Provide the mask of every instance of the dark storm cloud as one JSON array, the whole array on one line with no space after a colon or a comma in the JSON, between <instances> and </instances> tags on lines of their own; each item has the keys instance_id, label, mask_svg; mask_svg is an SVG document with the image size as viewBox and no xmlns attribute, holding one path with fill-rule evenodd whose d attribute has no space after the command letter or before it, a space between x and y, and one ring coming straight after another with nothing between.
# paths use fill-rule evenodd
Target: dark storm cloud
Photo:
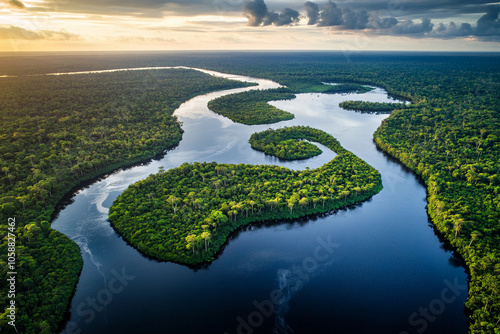
<instances>
[{"instance_id":1,"label":"dark storm cloud","mask_svg":"<svg viewBox=\"0 0 500 334\"><path fill-rule=\"evenodd\" d=\"M387 29L392 27L398 24L398 20L396 18L392 17L381 17L372 16L369 20L368 28L375 29Z\"/></svg>"},{"instance_id":2,"label":"dark storm cloud","mask_svg":"<svg viewBox=\"0 0 500 334\"><path fill-rule=\"evenodd\" d=\"M282 26L291 25L299 22L300 18L298 17L300 16L299 12L293 9L289 8L285 8L282 13L277 13L273 11L269 11L268 7L263 0L248 0L244 2L244 6L243 13L248 19L247 25L252 26L267 26L273 24L277 26Z\"/></svg>"},{"instance_id":3,"label":"dark storm cloud","mask_svg":"<svg viewBox=\"0 0 500 334\"><path fill-rule=\"evenodd\" d=\"M342 24L343 23L342 14L342 9L337 7L337 6L334 2L330 1L325 4L324 8L320 13L319 15L318 26L338 26Z\"/></svg>"},{"instance_id":4,"label":"dark storm cloud","mask_svg":"<svg viewBox=\"0 0 500 334\"><path fill-rule=\"evenodd\" d=\"M180 15L213 14L233 14L241 11L244 5L245 0L75 0L71 1L47 0L39 4L46 9L53 9L57 11L85 13L93 14L147 16L157 17L166 16L165 12ZM487 5L495 1L493 0L380 0L341 0L341 7L356 10L365 10L369 13L384 11L394 13L390 16L399 15L403 18L427 17L432 18L445 18L455 17L460 14L485 13ZM316 24L319 17L319 10L314 11L314 4L309 0L306 8L311 24ZM303 8L305 0L289 0L287 7L297 10ZM21 8L23 0L0 0L11 5ZM266 0L272 6L282 4L282 1L272 0ZM319 5L324 7L326 0L320 0ZM315 20L313 13L317 15Z\"/></svg>"},{"instance_id":5,"label":"dark storm cloud","mask_svg":"<svg viewBox=\"0 0 500 334\"><path fill-rule=\"evenodd\" d=\"M263 0L255 0L253 1L246 1L244 5L243 13L248 19L248 26L258 26L262 24L266 19L269 14L269 10Z\"/></svg>"},{"instance_id":6,"label":"dark storm cloud","mask_svg":"<svg viewBox=\"0 0 500 334\"><path fill-rule=\"evenodd\" d=\"M429 18L423 18L420 23L416 23L412 20L406 19L400 22L389 30L389 34L394 35L422 35L428 33L432 31L434 25Z\"/></svg>"},{"instance_id":7,"label":"dark storm cloud","mask_svg":"<svg viewBox=\"0 0 500 334\"><path fill-rule=\"evenodd\" d=\"M306 10L308 19L309 19L307 24L309 25L313 25L317 23L319 18L319 9L318 5L310 1L307 1L304 5Z\"/></svg>"},{"instance_id":8,"label":"dark storm cloud","mask_svg":"<svg viewBox=\"0 0 500 334\"><path fill-rule=\"evenodd\" d=\"M327 2L321 11L318 5L309 1L305 3L306 10L310 25L316 23L321 27L337 27L338 29L355 30L360 30L370 28L391 27L398 23L395 18L381 18L373 14L370 16L369 12L363 9L357 10L348 7L346 8L341 8L337 6L337 4L331 1Z\"/></svg>"},{"instance_id":9,"label":"dark storm cloud","mask_svg":"<svg viewBox=\"0 0 500 334\"><path fill-rule=\"evenodd\" d=\"M367 3L363 1L344 1L341 8L331 0L321 6L308 0L304 5L307 15L309 25L315 24L319 27L332 27L337 30L365 30L368 34L406 36L418 38L426 37L447 39L451 38L470 37L482 40L500 41L500 5L493 5L483 6L487 1L450 1L446 0L401 2L393 5L384 2L386 10L380 10L384 7L371 1L371 8L379 10L368 10L369 5L364 8L360 5ZM453 8L456 12L467 13L469 9L474 12L480 9L483 14L474 27L469 23L459 23L451 22L447 24L441 23L434 23L427 15L418 20L402 17L398 19L390 15L397 11L407 11L410 6L417 12L426 9L430 11L438 9L442 11L444 7ZM353 9L353 4L359 4L358 9Z\"/></svg>"},{"instance_id":10,"label":"dark storm cloud","mask_svg":"<svg viewBox=\"0 0 500 334\"><path fill-rule=\"evenodd\" d=\"M343 24L342 24L345 29L366 29L369 19L369 13L365 10L354 11L354 10L347 8L343 10L342 20L343 18Z\"/></svg>"},{"instance_id":11,"label":"dark storm cloud","mask_svg":"<svg viewBox=\"0 0 500 334\"><path fill-rule=\"evenodd\" d=\"M473 35L473 30L472 26L468 23L463 23L458 26L452 21L447 26L443 23L439 23L435 29L431 32L432 37L438 37L447 39L448 38L453 38L460 37L469 36Z\"/></svg>"},{"instance_id":12,"label":"dark storm cloud","mask_svg":"<svg viewBox=\"0 0 500 334\"><path fill-rule=\"evenodd\" d=\"M484 13L488 5L496 1L488 0L478 0L474 1L468 0L344 0L338 3L344 8L358 9L364 9L370 12L386 12L404 16L433 17L448 18L463 14L473 14ZM300 6L300 0L292 0L296 7ZM320 4L325 1L319 1Z\"/></svg>"},{"instance_id":13,"label":"dark storm cloud","mask_svg":"<svg viewBox=\"0 0 500 334\"><path fill-rule=\"evenodd\" d=\"M477 23L476 34L479 36L500 36L500 23L499 16L500 6L490 6L487 11L485 15L480 18Z\"/></svg>"},{"instance_id":14,"label":"dark storm cloud","mask_svg":"<svg viewBox=\"0 0 500 334\"><path fill-rule=\"evenodd\" d=\"M296 23L298 23L300 19L299 18L300 15L298 11L289 8L285 8L283 12L279 14L277 18L275 19L274 24L278 26L290 25Z\"/></svg>"}]
</instances>

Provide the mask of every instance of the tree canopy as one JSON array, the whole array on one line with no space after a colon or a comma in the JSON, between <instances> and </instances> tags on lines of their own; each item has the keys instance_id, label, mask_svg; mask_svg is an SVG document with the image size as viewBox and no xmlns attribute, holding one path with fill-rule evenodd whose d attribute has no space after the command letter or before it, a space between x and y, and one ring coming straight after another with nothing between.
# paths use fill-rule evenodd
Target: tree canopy
<instances>
[{"instance_id":1,"label":"tree canopy","mask_svg":"<svg viewBox=\"0 0 500 334\"><path fill-rule=\"evenodd\" d=\"M339 106L344 109L349 110L364 112L366 112L389 113L396 109L404 109L407 105L404 103L383 103L377 102L355 101L350 100L346 101L340 103Z\"/></svg>"},{"instance_id":2,"label":"tree canopy","mask_svg":"<svg viewBox=\"0 0 500 334\"><path fill-rule=\"evenodd\" d=\"M277 108L267 103L272 100L288 100L296 97L287 88L280 88L268 90L256 90L232 94L217 98L209 102L208 106L210 110L229 118L235 122L250 125L275 123L280 121L293 119L295 115Z\"/></svg>"},{"instance_id":3,"label":"tree canopy","mask_svg":"<svg viewBox=\"0 0 500 334\"><path fill-rule=\"evenodd\" d=\"M380 191L382 187L380 174L372 167L341 146L336 139L323 131L307 127L295 127L278 131L292 134L296 137L321 143L337 153L333 160L314 170L295 171L273 165L259 165L203 163L184 164L179 167L155 174L128 187L114 202L110 210L109 219L113 227L132 245L142 252L157 259L189 264L210 262L226 241L230 233L241 226L262 221L280 219L290 219L327 212L365 200Z\"/></svg>"},{"instance_id":4,"label":"tree canopy","mask_svg":"<svg viewBox=\"0 0 500 334\"><path fill-rule=\"evenodd\" d=\"M306 159L321 154L322 150L315 145L307 141L304 141L302 137L302 127L297 127L293 127L281 128L277 130L270 129L257 133L252 134L249 140L252 148L263 152L269 155L275 156L281 159L288 160Z\"/></svg>"},{"instance_id":5,"label":"tree canopy","mask_svg":"<svg viewBox=\"0 0 500 334\"><path fill-rule=\"evenodd\" d=\"M81 182L119 167L153 157L164 150L177 144L183 134L180 125L172 113L181 103L193 96L210 91L244 86L244 83L213 77L194 70L171 70L144 71L58 76L27 76L0 79L0 220L5 223L11 217L16 219L16 231L10 231L6 223L0 224L0 268L2 277L7 277L8 233L15 235L17 248L17 292L16 299L17 313L16 326L20 333L55 333L64 316L83 264L78 246L64 235L50 228L49 221L62 197ZM0 282L0 306L0 327L7 332L14 332L4 307L9 303L7 281L3 278Z\"/></svg>"}]
</instances>

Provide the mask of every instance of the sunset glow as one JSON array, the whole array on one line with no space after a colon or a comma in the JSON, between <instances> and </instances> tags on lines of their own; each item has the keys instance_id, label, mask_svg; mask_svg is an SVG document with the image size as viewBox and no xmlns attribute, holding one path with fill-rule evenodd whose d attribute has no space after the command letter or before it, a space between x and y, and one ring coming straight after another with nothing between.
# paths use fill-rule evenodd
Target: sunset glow
<instances>
[{"instance_id":1,"label":"sunset glow","mask_svg":"<svg viewBox=\"0 0 500 334\"><path fill-rule=\"evenodd\" d=\"M27 1L3 0L0 4L0 51L128 50L246 50L250 49L350 50L496 51L500 50L500 24L498 18L498 2L479 1L469 4L457 4L449 0L432 1L385 1L372 2L360 0L343 1L336 4L332 2L305 3L301 1L262 0L244 1L237 0L189 1L167 0L129 1L125 3L116 0L96 1L92 0L74 1L35 0ZM333 19L333 10L339 13L340 23ZM311 19L315 14L318 20Z\"/></svg>"}]
</instances>

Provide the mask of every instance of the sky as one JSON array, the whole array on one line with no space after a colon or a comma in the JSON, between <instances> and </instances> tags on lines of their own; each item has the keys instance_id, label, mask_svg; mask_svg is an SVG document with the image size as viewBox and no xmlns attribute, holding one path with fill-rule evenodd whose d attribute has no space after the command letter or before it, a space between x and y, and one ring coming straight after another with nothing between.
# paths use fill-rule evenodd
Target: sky
<instances>
[{"instance_id":1,"label":"sky","mask_svg":"<svg viewBox=\"0 0 500 334\"><path fill-rule=\"evenodd\" d=\"M330 50L353 51L387 50L406 51L500 51L500 2L485 0L468 1L458 0L349 0L327 1L265 0L0 0L0 51L107 51L130 50Z\"/></svg>"}]
</instances>

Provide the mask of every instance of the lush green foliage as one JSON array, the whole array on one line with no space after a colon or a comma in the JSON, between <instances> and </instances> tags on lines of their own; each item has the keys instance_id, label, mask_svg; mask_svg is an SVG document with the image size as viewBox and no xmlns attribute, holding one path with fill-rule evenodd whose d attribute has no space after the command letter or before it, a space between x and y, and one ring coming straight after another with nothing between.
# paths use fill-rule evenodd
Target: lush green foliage
<instances>
[{"instance_id":1,"label":"lush green foliage","mask_svg":"<svg viewBox=\"0 0 500 334\"><path fill-rule=\"evenodd\" d=\"M396 109L402 109L406 107L406 103L383 103L377 102L355 101L350 100L346 101L340 103L339 106L344 109L349 110L364 112L372 112L385 113L389 113Z\"/></svg>"},{"instance_id":2,"label":"lush green foliage","mask_svg":"<svg viewBox=\"0 0 500 334\"><path fill-rule=\"evenodd\" d=\"M394 111L377 136L379 145L417 172L420 162L431 174L423 175L431 195L435 191L430 182L432 175L446 176L446 186L439 187L439 195L447 198L446 210L433 209L436 205L429 205L429 209L438 230L442 232L448 242L455 243L455 222L451 229L438 221L457 214L466 209L469 213L470 221L464 225L458 217L459 232L456 236L469 244L473 234L461 227L471 226L484 236L477 234L470 248L453 246L466 260L471 273L468 308L471 315L470 332L489 334L499 327L500 311L498 305L500 279L496 269L500 259L499 243L494 244L500 219L499 208L491 198L499 196L481 182L469 182L468 192L456 191L455 185L466 184L452 176L458 161L465 161L477 144L474 133L454 130L467 130L480 129L482 116L497 123L499 114L500 66L499 56L495 54L472 55L448 54L443 55L433 54L422 55L406 54L307 52L243 53L237 54L207 52L196 55L191 52L163 54L114 54L94 56L39 56L34 63L32 56L3 57L0 63L0 73L5 74L44 73L65 71L92 70L126 67L186 65L257 77L264 77L278 82L296 92L310 92L312 87L321 87L323 82L346 82L383 87L393 96L411 100L413 109L402 112ZM495 130L488 133L488 147L483 143L477 148L494 152L493 160L484 160L484 152L479 155L477 163L498 163L498 140L498 125ZM402 134L408 127L411 133L419 136L407 141ZM447 146L443 153L442 148L444 144L439 140L446 131ZM434 142L442 147L433 147ZM430 203L435 201L429 196Z\"/></svg>"},{"instance_id":3,"label":"lush green foliage","mask_svg":"<svg viewBox=\"0 0 500 334\"><path fill-rule=\"evenodd\" d=\"M8 287L3 284L10 275L7 275L8 269L2 259L1 271L2 281L1 306L6 305L11 300L15 300L17 308L15 322L17 328L20 333L37 333L44 334L55 333L58 325L61 321L79 276L83 264L78 246L64 235L50 228L50 222L43 221L24 225L16 231L16 265L17 273L15 299L8 299ZM15 331L8 323L13 319L7 317L8 312L3 309L0 315L0 323L3 331L10 333ZM7 238L4 238L0 248L1 255L8 254ZM6 224L1 224L0 229L1 236L7 235Z\"/></svg>"},{"instance_id":4,"label":"lush green foliage","mask_svg":"<svg viewBox=\"0 0 500 334\"><path fill-rule=\"evenodd\" d=\"M0 218L2 222L0 254L1 273L6 273L7 241L6 221L9 216L17 219L18 255L18 309L17 329L24 333L54 332L62 319L82 265L78 247L70 240L40 221L50 220L56 205L62 197L81 181L122 166L152 157L179 142L182 132L173 112L178 105L193 96L210 91L243 86L242 82L232 82L189 70L165 70L161 71L124 72L71 76L43 76L0 79L0 169ZM6 322L4 306L7 302L7 282L4 278L0 282L1 328L6 331L13 330Z\"/></svg>"},{"instance_id":5,"label":"lush green foliage","mask_svg":"<svg viewBox=\"0 0 500 334\"><path fill-rule=\"evenodd\" d=\"M499 169L500 63L498 55L429 55L425 56L405 55L377 55L369 54L351 55L346 59L342 55L298 53L292 61L289 55L277 53L259 62L259 66L241 67L241 59L233 63L224 58L224 69L233 73L269 78L287 86L293 91L295 86L314 77L323 82L356 82L385 88L391 95L412 101L412 108L401 111L395 110L376 135L377 144L421 176L426 183L429 195L429 213L437 229L464 259L471 276L468 301L466 305L471 320L469 329L471 333L491 334L500 329L500 212L498 186ZM217 69L220 65L214 61L213 69Z\"/></svg>"},{"instance_id":6,"label":"lush green foliage","mask_svg":"<svg viewBox=\"0 0 500 334\"><path fill-rule=\"evenodd\" d=\"M226 241L230 232L249 223L274 219L288 219L326 212L364 200L382 189L380 173L350 152L341 147L337 140L325 132L307 127L294 127L292 132L298 137L321 143L339 154L331 161L315 170L293 171L282 167L267 165L235 165L211 163L184 164L179 167L153 175L132 185L115 200L110 210L109 219L116 230L129 242L143 253L159 259L191 264L210 261Z\"/></svg>"},{"instance_id":7,"label":"lush green foliage","mask_svg":"<svg viewBox=\"0 0 500 334\"><path fill-rule=\"evenodd\" d=\"M249 141L253 149L261 151L269 155L275 156L282 159L289 160L304 159L319 155L323 152L315 145L309 142L302 140L301 133L301 128L295 127L289 127L276 130L269 129L261 132L252 134Z\"/></svg>"},{"instance_id":8,"label":"lush green foliage","mask_svg":"<svg viewBox=\"0 0 500 334\"><path fill-rule=\"evenodd\" d=\"M324 84L321 86L312 86L308 89L307 87L300 89L304 92L318 92L330 94L343 93L359 93L359 94L368 92L374 89L373 88L357 84L349 83L342 83L338 84Z\"/></svg>"},{"instance_id":9,"label":"lush green foliage","mask_svg":"<svg viewBox=\"0 0 500 334\"><path fill-rule=\"evenodd\" d=\"M386 121L376 134L376 141L379 146L403 162L425 179L428 189L428 210L437 227L464 258L470 271L471 277L469 296L467 306L472 312L472 330L483 333L494 333L494 328L498 329L500 309L500 228L499 224L500 218L500 120L498 111L486 109L479 111L474 108L458 108L454 105L447 105L440 108L431 108L424 106L416 110L399 111Z\"/></svg>"},{"instance_id":10,"label":"lush green foliage","mask_svg":"<svg viewBox=\"0 0 500 334\"><path fill-rule=\"evenodd\" d=\"M277 123L276 122L293 119L294 115L288 112L279 109L267 103L272 100L286 100L296 98L288 89L281 88L270 90L257 90L227 95L210 101L208 105L209 109L230 119L236 122L249 125Z\"/></svg>"}]
</instances>

